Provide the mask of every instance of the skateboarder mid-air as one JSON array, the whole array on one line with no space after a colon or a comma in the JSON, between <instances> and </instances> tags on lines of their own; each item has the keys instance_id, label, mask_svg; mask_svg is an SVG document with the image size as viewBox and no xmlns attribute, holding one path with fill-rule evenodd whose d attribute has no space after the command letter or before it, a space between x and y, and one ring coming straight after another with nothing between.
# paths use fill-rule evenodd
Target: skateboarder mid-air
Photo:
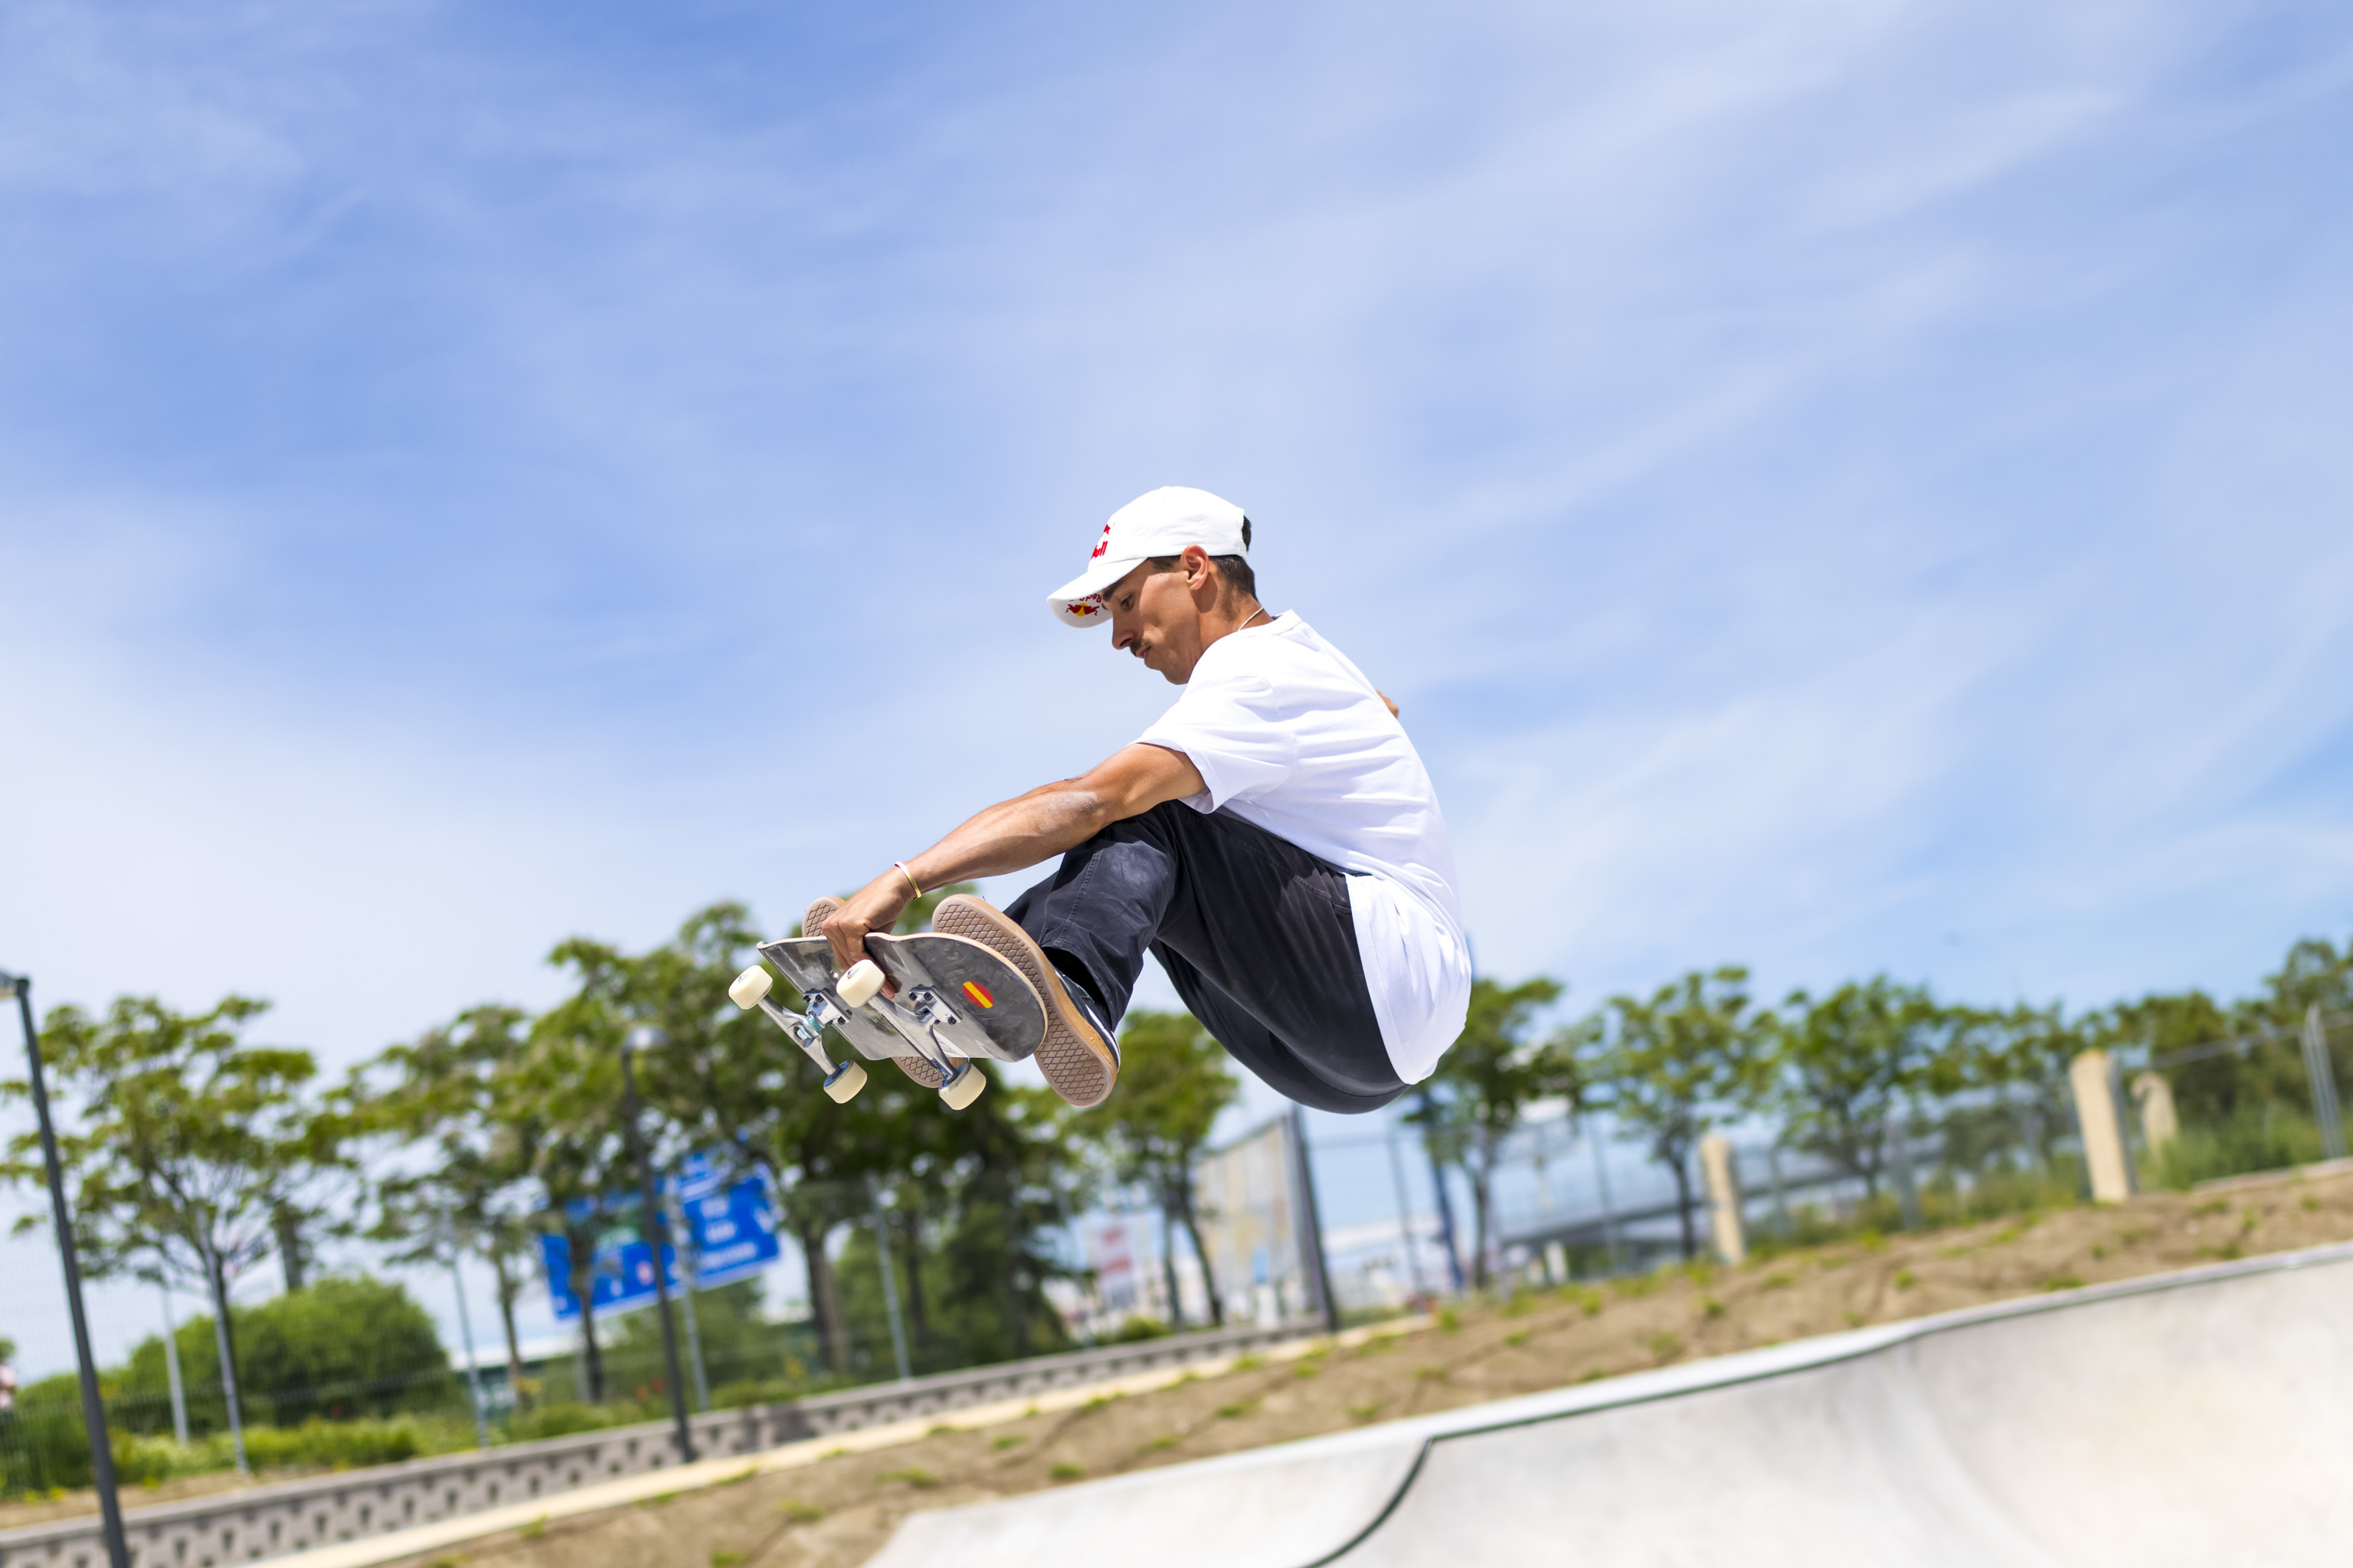
<instances>
[{"instance_id":1,"label":"skateboarder mid-air","mask_svg":"<svg viewBox=\"0 0 2353 1568\"><path fill-rule=\"evenodd\" d=\"M1427 1075L1463 1027L1472 976L1448 840L1429 776L1388 699L1294 611L1274 615L1260 604L1247 557L1252 525L1238 507L1201 490L1168 486L1120 508L1103 527L1085 572L1048 597L1055 614L1075 628L1110 627L1112 642L1184 691L1173 706L1136 740L1078 778L1050 783L981 811L931 847L892 865L845 902L820 901L808 924L847 969L924 888L1023 870L1060 854L1060 868L1000 911L976 896L950 895L934 912L934 929L986 943L1023 972L1046 1005L1048 1026L1035 1057L1050 1086L1073 1107L1094 1107L1111 1095L1119 1065L1115 1032L1148 951L1157 958L1187 1008L1232 1056L1288 1098L1330 1112L1370 1112Z\"/></svg>"}]
</instances>

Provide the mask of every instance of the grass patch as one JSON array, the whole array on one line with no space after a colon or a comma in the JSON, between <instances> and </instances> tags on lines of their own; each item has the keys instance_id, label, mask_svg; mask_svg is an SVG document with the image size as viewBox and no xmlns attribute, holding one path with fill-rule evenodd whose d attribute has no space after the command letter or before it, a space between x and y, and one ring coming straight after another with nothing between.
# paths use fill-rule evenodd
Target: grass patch
<instances>
[{"instance_id":1,"label":"grass patch","mask_svg":"<svg viewBox=\"0 0 2353 1568\"><path fill-rule=\"evenodd\" d=\"M795 1524L814 1523L824 1516L824 1510L817 1506L796 1500L788 1499L780 1504L777 1510L789 1522Z\"/></svg>"},{"instance_id":2,"label":"grass patch","mask_svg":"<svg viewBox=\"0 0 2353 1568\"><path fill-rule=\"evenodd\" d=\"M1144 1446L1145 1451L1165 1451L1176 1447L1180 1440L1175 1434L1164 1434L1153 1438Z\"/></svg>"},{"instance_id":3,"label":"grass patch","mask_svg":"<svg viewBox=\"0 0 2353 1568\"><path fill-rule=\"evenodd\" d=\"M1654 1358L1662 1362L1671 1361L1683 1354L1683 1343L1676 1335L1662 1330L1650 1337L1645 1346Z\"/></svg>"},{"instance_id":4,"label":"grass patch","mask_svg":"<svg viewBox=\"0 0 2353 1568\"><path fill-rule=\"evenodd\" d=\"M637 1506L643 1508L653 1508L665 1506L673 1500L677 1494L673 1492L664 1492L644 1499L638 1499Z\"/></svg>"},{"instance_id":5,"label":"grass patch","mask_svg":"<svg viewBox=\"0 0 2353 1568\"><path fill-rule=\"evenodd\" d=\"M2082 1287L2084 1282L2080 1277L2070 1275L2052 1276L2042 1282L2041 1288L2047 1292L2064 1291Z\"/></svg>"},{"instance_id":6,"label":"grass patch","mask_svg":"<svg viewBox=\"0 0 2353 1568\"><path fill-rule=\"evenodd\" d=\"M1245 1372L1257 1370L1265 1364L1263 1358L1256 1354L1246 1353L1234 1361L1230 1370L1236 1372Z\"/></svg>"},{"instance_id":7,"label":"grass patch","mask_svg":"<svg viewBox=\"0 0 2353 1568\"><path fill-rule=\"evenodd\" d=\"M746 1561L745 1552L714 1548L711 1552L709 1558L711 1568L738 1568Z\"/></svg>"},{"instance_id":8,"label":"grass patch","mask_svg":"<svg viewBox=\"0 0 2353 1568\"><path fill-rule=\"evenodd\" d=\"M996 1437L991 1444L991 1450L1000 1452L1022 1445L1029 1440L1027 1436L1022 1434L1006 1434Z\"/></svg>"},{"instance_id":9,"label":"grass patch","mask_svg":"<svg viewBox=\"0 0 2353 1568\"><path fill-rule=\"evenodd\" d=\"M2221 1214L2228 1212L2229 1204L2227 1200L2217 1199L2197 1204L2190 1211L2192 1217L2203 1218Z\"/></svg>"},{"instance_id":10,"label":"grass patch","mask_svg":"<svg viewBox=\"0 0 2353 1568\"><path fill-rule=\"evenodd\" d=\"M1724 1316L1726 1309L1723 1302L1710 1296L1703 1296L1700 1303L1703 1318L1710 1319L1719 1319Z\"/></svg>"},{"instance_id":11,"label":"grass patch","mask_svg":"<svg viewBox=\"0 0 2353 1568\"><path fill-rule=\"evenodd\" d=\"M902 1482L915 1489L928 1489L938 1485L938 1478L932 1473L920 1467L911 1467L902 1469L886 1472L877 1478L879 1482L887 1484Z\"/></svg>"},{"instance_id":12,"label":"grass patch","mask_svg":"<svg viewBox=\"0 0 2353 1568\"><path fill-rule=\"evenodd\" d=\"M941 1423L934 1425L928 1429L926 1436L933 1437L961 1433L964 1429L953 1423Z\"/></svg>"},{"instance_id":13,"label":"grass patch","mask_svg":"<svg viewBox=\"0 0 2353 1568\"><path fill-rule=\"evenodd\" d=\"M1850 1308L1841 1313L1847 1328L1858 1328L1863 1325L1865 1319L1861 1311Z\"/></svg>"},{"instance_id":14,"label":"grass patch","mask_svg":"<svg viewBox=\"0 0 2353 1568\"><path fill-rule=\"evenodd\" d=\"M1916 1276L1911 1269L1905 1268L1897 1271L1893 1279L1894 1287L1899 1290L1909 1289L1917 1283Z\"/></svg>"},{"instance_id":15,"label":"grass patch","mask_svg":"<svg viewBox=\"0 0 2353 1568\"><path fill-rule=\"evenodd\" d=\"M1293 1366L1292 1374L1295 1379L1311 1379L1318 1375L1321 1369L1317 1365L1303 1362Z\"/></svg>"},{"instance_id":16,"label":"grass patch","mask_svg":"<svg viewBox=\"0 0 2353 1568\"><path fill-rule=\"evenodd\" d=\"M1793 1277L1785 1272L1776 1272L1765 1277L1760 1286L1762 1290L1775 1290L1789 1288L1795 1284Z\"/></svg>"},{"instance_id":17,"label":"grass patch","mask_svg":"<svg viewBox=\"0 0 2353 1568\"><path fill-rule=\"evenodd\" d=\"M1347 1406L1347 1413L1351 1419L1359 1422L1370 1421L1378 1414L1382 1407L1379 1404L1365 1404Z\"/></svg>"},{"instance_id":18,"label":"grass patch","mask_svg":"<svg viewBox=\"0 0 2353 1568\"><path fill-rule=\"evenodd\" d=\"M1507 1335L1504 1340L1505 1345L1515 1348L1525 1345L1530 1336L1526 1330L1521 1330Z\"/></svg>"},{"instance_id":19,"label":"grass patch","mask_svg":"<svg viewBox=\"0 0 2353 1568\"><path fill-rule=\"evenodd\" d=\"M850 1447L846 1446L838 1446L824 1452L820 1457L824 1459L831 1459L849 1457L853 1451ZM1035 1414L1034 1406L1030 1414Z\"/></svg>"},{"instance_id":20,"label":"grass patch","mask_svg":"<svg viewBox=\"0 0 2353 1568\"><path fill-rule=\"evenodd\" d=\"M544 1536L548 1520L546 1516L543 1515L533 1520L529 1523L520 1528L518 1534L521 1539L534 1540Z\"/></svg>"},{"instance_id":21,"label":"grass patch","mask_svg":"<svg viewBox=\"0 0 2353 1568\"><path fill-rule=\"evenodd\" d=\"M1452 1305L1440 1308L1436 1319L1438 1328L1444 1332L1452 1333L1461 1331L1463 1323L1460 1313Z\"/></svg>"},{"instance_id":22,"label":"grass patch","mask_svg":"<svg viewBox=\"0 0 2353 1568\"><path fill-rule=\"evenodd\" d=\"M1576 1381L1580 1383L1588 1383L1604 1380L1609 1375L1605 1370L1598 1367L1589 1369L1579 1376Z\"/></svg>"},{"instance_id":23,"label":"grass patch","mask_svg":"<svg viewBox=\"0 0 2353 1568\"><path fill-rule=\"evenodd\" d=\"M1614 1288L1620 1298L1629 1299L1646 1297L1655 1292L1660 1283L1657 1275L1635 1275L1623 1277L1615 1283Z\"/></svg>"},{"instance_id":24,"label":"grass patch","mask_svg":"<svg viewBox=\"0 0 2353 1568\"><path fill-rule=\"evenodd\" d=\"M2318 1200L2307 1193L2300 1199L2300 1203L2303 1210L2308 1213L2317 1212L2321 1206Z\"/></svg>"},{"instance_id":25,"label":"grass patch","mask_svg":"<svg viewBox=\"0 0 2353 1568\"><path fill-rule=\"evenodd\" d=\"M1065 1461L1054 1463L1048 1471L1050 1479L1056 1481L1069 1481L1082 1478L1086 1473L1083 1467L1076 1464Z\"/></svg>"},{"instance_id":26,"label":"grass patch","mask_svg":"<svg viewBox=\"0 0 2353 1568\"><path fill-rule=\"evenodd\" d=\"M1418 1381L1426 1382L1445 1382L1450 1374L1448 1369L1439 1366L1424 1366L1417 1369L1415 1374Z\"/></svg>"},{"instance_id":27,"label":"grass patch","mask_svg":"<svg viewBox=\"0 0 2353 1568\"><path fill-rule=\"evenodd\" d=\"M1254 1406L1254 1402L1240 1402L1219 1406L1215 1413L1219 1418L1230 1420L1241 1418L1250 1413Z\"/></svg>"},{"instance_id":28,"label":"grass patch","mask_svg":"<svg viewBox=\"0 0 2353 1568\"><path fill-rule=\"evenodd\" d=\"M2108 1255L2108 1250L2105 1245L2099 1244L2094 1244L2090 1249L2090 1255L2095 1261L2105 1260Z\"/></svg>"}]
</instances>

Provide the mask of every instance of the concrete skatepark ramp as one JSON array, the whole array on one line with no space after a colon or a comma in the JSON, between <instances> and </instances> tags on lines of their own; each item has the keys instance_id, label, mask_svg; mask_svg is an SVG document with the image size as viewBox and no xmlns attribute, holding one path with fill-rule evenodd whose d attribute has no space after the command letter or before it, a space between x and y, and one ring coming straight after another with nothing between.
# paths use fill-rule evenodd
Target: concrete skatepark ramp
<instances>
[{"instance_id":1,"label":"concrete skatepark ramp","mask_svg":"<svg viewBox=\"0 0 2353 1568\"><path fill-rule=\"evenodd\" d=\"M1440 1563L2051 1568L2339 1564L2353 1561L2353 1245L2335 1245L1917 1319L996 1502L913 1515L873 1562L873 1568L1033 1568L1041 1563L1112 1563L1121 1568L1388 1568Z\"/></svg>"}]
</instances>

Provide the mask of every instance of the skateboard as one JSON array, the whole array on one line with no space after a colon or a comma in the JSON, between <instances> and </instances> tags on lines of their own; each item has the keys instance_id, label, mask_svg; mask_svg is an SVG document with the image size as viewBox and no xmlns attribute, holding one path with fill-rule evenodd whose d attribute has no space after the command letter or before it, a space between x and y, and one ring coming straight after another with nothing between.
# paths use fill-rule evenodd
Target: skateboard
<instances>
[{"instance_id":1,"label":"skateboard","mask_svg":"<svg viewBox=\"0 0 2353 1568\"><path fill-rule=\"evenodd\" d=\"M984 1055L1012 1063L1029 1058L1044 1039L1046 1009L1028 980L992 949L963 937L928 932L905 936L867 935L868 957L836 975L829 946L823 938L792 938L759 944L764 964L746 968L730 986L729 996L740 1009L761 1008L826 1073L825 1092L838 1103L847 1103L866 1083L865 1069L855 1061L831 1062L821 1037L828 1026L869 1060L896 1059L955 1110L972 1104L987 1082L970 1059ZM796 1015L771 998L770 964L802 993L806 1011ZM883 995L886 979L894 995Z\"/></svg>"}]
</instances>

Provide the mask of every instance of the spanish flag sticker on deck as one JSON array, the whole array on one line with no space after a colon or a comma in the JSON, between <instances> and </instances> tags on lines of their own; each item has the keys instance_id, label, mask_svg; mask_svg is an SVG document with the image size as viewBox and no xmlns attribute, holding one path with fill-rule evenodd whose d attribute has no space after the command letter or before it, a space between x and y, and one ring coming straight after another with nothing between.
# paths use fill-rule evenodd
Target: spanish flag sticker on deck
<instances>
[{"instance_id":1,"label":"spanish flag sticker on deck","mask_svg":"<svg viewBox=\"0 0 2353 1568\"><path fill-rule=\"evenodd\" d=\"M976 1004L984 1009L992 1009L994 1005L993 994L977 981L968 980L963 984L963 991Z\"/></svg>"}]
</instances>

